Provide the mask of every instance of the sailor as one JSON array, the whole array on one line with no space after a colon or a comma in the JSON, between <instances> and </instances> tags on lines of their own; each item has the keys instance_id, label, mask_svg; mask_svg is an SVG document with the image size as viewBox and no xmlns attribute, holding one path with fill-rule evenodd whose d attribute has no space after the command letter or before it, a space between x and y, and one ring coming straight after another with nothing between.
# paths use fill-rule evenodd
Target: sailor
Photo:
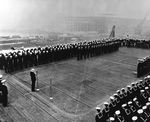
<instances>
[{"instance_id":1,"label":"sailor","mask_svg":"<svg viewBox=\"0 0 150 122\"><path fill-rule=\"evenodd\" d=\"M4 70L4 66L5 62L4 64L5 58L4 54L2 54L1 60L2 66L3 71Z\"/></svg>"},{"instance_id":2,"label":"sailor","mask_svg":"<svg viewBox=\"0 0 150 122\"><path fill-rule=\"evenodd\" d=\"M108 102L104 102L103 105L104 103L104 108L102 112L103 114L103 116L106 120L108 118L110 113L108 112L110 112L110 108L108 107L110 107Z\"/></svg>"},{"instance_id":3,"label":"sailor","mask_svg":"<svg viewBox=\"0 0 150 122\"><path fill-rule=\"evenodd\" d=\"M37 55L37 64L40 65L41 65L41 50L38 50Z\"/></svg>"},{"instance_id":4,"label":"sailor","mask_svg":"<svg viewBox=\"0 0 150 122\"><path fill-rule=\"evenodd\" d=\"M28 64L27 54L27 50L26 52L25 50L24 54L23 58L24 56L23 60L24 64L24 68L27 68Z\"/></svg>"},{"instance_id":5,"label":"sailor","mask_svg":"<svg viewBox=\"0 0 150 122\"><path fill-rule=\"evenodd\" d=\"M120 111L121 110L116 110L118 111L115 111L114 117L116 122L125 122L125 121L124 117Z\"/></svg>"},{"instance_id":6,"label":"sailor","mask_svg":"<svg viewBox=\"0 0 150 122\"><path fill-rule=\"evenodd\" d=\"M8 73L9 71L8 64L9 66L8 59L8 54L5 54L4 58L5 56L4 63L5 72Z\"/></svg>"},{"instance_id":7,"label":"sailor","mask_svg":"<svg viewBox=\"0 0 150 122\"><path fill-rule=\"evenodd\" d=\"M2 103L4 107L7 107L8 103L8 91L7 86L3 83L7 80L2 80L2 77L4 76L0 75L0 90L2 94L1 98L2 96Z\"/></svg>"},{"instance_id":8,"label":"sailor","mask_svg":"<svg viewBox=\"0 0 150 122\"><path fill-rule=\"evenodd\" d=\"M0 65L0 69L3 69L3 62L2 57L2 53L0 53L0 63L1 61Z\"/></svg>"},{"instance_id":9,"label":"sailor","mask_svg":"<svg viewBox=\"0 0 150 122\"><path fill-rule=\"evenodd\" d=\"M80 60L81 58L81 53L80 55L81 51L81 45L78 44L77 51L77 60Z\"/></svg>"},{"instance_id":10,"label":"sailor","mask_svg":"<svg viewBox=\"0 0 150 122\"><path fill-rule=\"evenodd\" d=\"M118 106L116 104L115 98L112 96L110 96L110 97L109 110L110 108L109 116L113 116L115 111L116 110Z\"/></svg>"},{"instance_id":11,"label":"sailor","mask_svg":"<svg viewBox=\"0 0 150 122\"><path fill-rule=\"evenodd\" d=\"M17 57L18 55L18 61L20 71L22 68L22 52L19 51Z\"/></svg>"},{"instance_id":12,"label":"sailor","mask_svg":"<svg viewBox=\"0 0 150 122\"><path fill-rule=\"evenodd\" d=\"M127 92L126 92L125 88L122 88L121 90L123 97L123 102L127 102L130 98L130 96L127 96Z\"/></svg>"},{"instance_id":13,"label":"sailor","mask_svg":"<svg viewBox=\"0 0 150 122\"><path fill-rule=\"evenodd\" d=\"M106 118L104 118L100 107L96 106L98 107L96 107L97 113L95 117L95 121L98 122L105 122L106 120Z\"/></svg>"},{"instance_id":14,"label":"sailor","mask_svg":"<svg viewBox=\"0 0 150 122\"><path fill-rule=\"evenodd\" d=\"M34 49L32 52L32 66L36 66L36 54Z\"/></svg>"},{"instance_id":15,"label":"sailor","mask_svg":"<svg viewBox=\"0 0 150 122\"><path fill-rule=\"evenodd\" d=\"M136 94L136 88L134 87L134 83L130 84L132 85L132 88L129 84L127 87L127 91L126 89L127 93L127 95L129 99L133 99L136 95L135 92Z\"/></svg>"},{"instance_id":16,"label":"sailor","mask_svg":"<svg viewBox=\"0 0 150 122\"><path fill-rule=\"evenodd\" d=\"M120 104L123 104L124 103L123 99L124 101L124 97L121 91L119 90L115 91L117 92L117 94L119 97Z\"/></svg>"},{"instance_id":17,"label":"sailor","mask_svg":"<svg viewBox=\"0 0 150 122\"><path fill-rule=\"evenodd\" d=\"M9 60L10 71L13 72L14 71L13 58L11 54L10 56L10 62Z\"/></svg>"}]
</instances>

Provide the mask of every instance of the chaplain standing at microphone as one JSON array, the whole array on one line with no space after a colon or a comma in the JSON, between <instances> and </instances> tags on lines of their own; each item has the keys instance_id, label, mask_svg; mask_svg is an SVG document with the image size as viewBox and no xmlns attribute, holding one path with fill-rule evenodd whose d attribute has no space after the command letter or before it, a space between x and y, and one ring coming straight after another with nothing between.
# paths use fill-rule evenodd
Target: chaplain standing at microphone
<instances>
[{"instance_id":1,"label":"chaplain standing at microphone","mask_svg":"<svg viewBox=\"0 0 150 122\"><path fill-rule=\"evenodd\" d=\"M30 72L31 80L32 82L31 87L31 91L34 92L35 92L35 86L36 80L37 76L36 78L37 73L36 73L35 69L31 69Z\"/></svg>"}]
</instances>

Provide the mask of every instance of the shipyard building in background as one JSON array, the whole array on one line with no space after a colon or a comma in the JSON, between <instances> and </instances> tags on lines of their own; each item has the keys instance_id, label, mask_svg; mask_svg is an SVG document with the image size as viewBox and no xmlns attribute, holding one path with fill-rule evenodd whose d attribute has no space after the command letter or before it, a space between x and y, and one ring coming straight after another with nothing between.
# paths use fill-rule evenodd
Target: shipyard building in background
<instances>
[{"instance_id":1,"label":"shipyard building in background","mask_svg":"<svg viewBox=\"0 0 150 122\"><path fill-rule=\"evenodd\" d=\"M88 17L66 17L65 19L64 28L65 26L65 31L75 33L87 33L92 32L101 36L106 36L107 38L111 30L113 25L117 26L116 27L116 37L125 37L128 35L132 36L133 37L140 37L148 39L150 38L149 35L150 26L149 25L149 20L136 19L123 18L108 16L92 16Z\"/></svg>"}]
</instances>

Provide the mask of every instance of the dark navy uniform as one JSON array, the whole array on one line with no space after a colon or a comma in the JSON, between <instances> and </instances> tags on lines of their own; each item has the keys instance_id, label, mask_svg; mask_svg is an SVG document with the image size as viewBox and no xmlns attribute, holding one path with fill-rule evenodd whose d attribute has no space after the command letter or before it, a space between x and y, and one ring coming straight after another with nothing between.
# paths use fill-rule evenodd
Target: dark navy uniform
<instances>
[{"instance_id":1,"label":"dark navy uniform","mask_svg":"<svg viewBox=\"0 0 150 122\"><path fill-rule=\"evenodd\" d=\"M137 77L141 77L142 73L143 73L143 60L142 59L138 59L137 72Z\"/></svg>"},{"instance_id":2,"label":"dark navy uniform","mask_svg":"<svg viewBox=\"0 0 150 122\"><path fill-rule=\"evenodd\" d=\"M31 69L30 74L32 83L31 86L31 91L33 91L34 93L35 89L36 77L36 73L34 69Z\"/></svg>"},{"instance_id":3,"label":"dark navy uniform","mask_svg":"<svg viewBox=\"0 0 150 122\"><path fill-rule=\"evenodd\" d=\"M97 113L95 117L95 121L98 122L105 122L106 120L106 118L104 118L100 107L96 107Z\"/></svg>"},{"instance_id":4,"label":"dark navy uniform","mask_svg":"<svg viewBox=\"0 0 150 122\"><path fill-rule=\"evenodd\" d=\"M4 79L3 81L2 79L2 75L0 75L0 90L2 94L1 98L2 96L2 103L5 108L8 104L8 91L7 86L3 84Z\"/></svg>"}]
</instances>

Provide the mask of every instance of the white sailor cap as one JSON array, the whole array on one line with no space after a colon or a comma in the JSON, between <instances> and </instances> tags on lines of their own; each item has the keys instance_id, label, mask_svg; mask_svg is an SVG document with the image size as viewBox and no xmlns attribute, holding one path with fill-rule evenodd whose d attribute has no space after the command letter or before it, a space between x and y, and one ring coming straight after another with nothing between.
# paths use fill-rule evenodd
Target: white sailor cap
<instances>
[{"instance_id":1,"label":"white sailor cap","mask_svg":"<svg viewBox=\"0 0 150 122\"><path fill-rule=\"evenodd\" d=\"M137 116L133 116L132 119L134 121L136 121L138 119Z\"/></svg>"},{"instance_id":2,"label":"white sailor cap","mask_svg":"<svg viewBox=\"0 0 150 122\"><path fill-rule=\"evenodd\" d=\"M132 101L130 101L129 100L128 105L132 104Z\"/></svg>"},{"instance_id":3,"label":"white sailor cap","mask_svg":"<svg viewBox=\"0 0 150 122\"><path fill-rule=\"evenodd\" d=\"M144 76L144 80L150 79L150 75L149 75L145 77Z\"/></svg>"},{"instance_id":4,"label":"white sailor cap","mask_svg":"<svg viewBox=\"0 0 150 122\"><path fill-rule=\"evenodd\" d=\"M133 97L133 101L136 101L137 100L136 96L134 99Z\"/></svg>"},{"instance_id":5,"label":"white sailor cap","mask_svg":"<svg viewBox=\"0 0 150 122\"><path fill-rule=\"evenodd\" d=\"M109 119L110 121L114 121L115 120L114 117L110 117Z\"/></svg>"},{"instance_id":6,"label":"white sailor cap","mask_svg":"<svg viewBox=\"0 0 150 122\"><path fill-rule=\"evenodd\" d=\"M122 107L126 107L127 105L128 104L123 104Z\"/></svg>"},{"instance_id":7,"label":"white sailor cap","mask_svg":"<svg viewBox=\"0 0 150 122\"><path fill-rule=\"evenodd\" d=\"M120 113L120 111L118 110L114 112L116 113L114 114L119 115Z\"/></svg>"},{"instance_id":8,"label":"white sailor cap","mask_svg":"<svg viewBox=\"0 0 150 122\"><path fill-rule=\"evenodd\" d=\"M114 100L114 97L112 96L110 96L110 100Z\"/></svg>"},{"instance_id":9,"label":"white sailor cap","mask_svg":"<svg viewBox=\"0 0 150 122\"><path fill-rule=\"evenodd\" d=\"M135 82L133 82L132 81L131 86L134 86L135 84Z\"/></svg>"},{"instance_id":10,"label":"white sailor cap","mask_svg":"<svg viewBox=\"0 0 150 122\"><path fill-rule=\"evenodd\" d=\"M142 114L143 112L142 108L141 110L140 108L137 112L139 113L137 114Z\"/></svg>"},{"instance_id":11,"label":"white sailor cap","mask_svg":"<svg viewBox=\"0 0 150 122\"><path fill-rule=\"evenodd\" d=\"M121 88L121 91L125 92L125 88Z\"/></svg>"},{"instance_id":12,"label":"white sailor cap","mask_svg":"<svg viewBox=\"0 0 150 122\"><path fill-rule=\"evenodd\" d=\"M6 82L5 78L4 80L1 81L2 84Z\"/></svg>"},{"instance_id":13,"label":"white sailor cap","mask_svg":"<svg viewBox=\"0 0 150 122\"><path fill-rule=\"evenodd\" d=\"M3 75L0 75L0 80L2 80Z\"/></svg>"},{"instance_id":14,"label":"white sailor cap","mask_svg":"<svg viewBox=\"0 0 150 122\"><path fill-rule=\"evenodd\" d=\"M120 93L120 90L115 91L118 93Z\"/></svg>"},{"instance_id":15,"label":"white sailor cap","mask_svg":"<svg viewBox=\"0 0 150 122\"><path fill-rule=\"evenodd\" d=\"M127 85L127 89L130 89L132 87L129 85Z\"/></svg>"},{"instance_id":16,"label":"white sailor cap","mask_svg":"<svg viewBox=\"0 0 150 122\"><path fill-rule=\"evenodd\" d=\"M102 109L98 106L97 105L96 110L100 110Z\"/></svg>"},{"instance_id":17,"label":"white sailor cap","mask_svg":"<svg viewBox=\"0 0 150 122\"><path fill-rule=\"evenodd\" d=\"M143 106L142 109L145 110L147 109L147 106Z\"/></svg>"},{"instance_id":18,"label":"white sailor cap","mask_svg":"<svg viewBox=\"0 0 150 122\"><path fill-rule=\"evenodd\" d=\"M148 99L149 103L150 101L150 96Z\"/></svg>"},{"instance_id":19,"label":"white sailor cap","mask_svg":"<svg viewBox=\"0 0 150 122\"><path fill-rule=\"evenodd\" d=\"M107 102L102 103L107 106L108 105L110 104Z\"/></svg>"},{"instance_id":20,"label":"white sailor cap","mask_svg":"<svg viewBox=\"0 0 150 122\"><path fill-rule=\"evenodd\" d=\"M148 102L147 101L146 106L150 106L150 102Z\"/></svg>"},{"instance_id":21,"label":"white sailor cap","mask_svg":"<svg viewBox=\"0 0 150 122\"><path fill-rule=\"evenodd\" d=\"M114 97L118 96L118 94L114 93L116 94L113 94Z\"/></svg>"}]
</instances>

